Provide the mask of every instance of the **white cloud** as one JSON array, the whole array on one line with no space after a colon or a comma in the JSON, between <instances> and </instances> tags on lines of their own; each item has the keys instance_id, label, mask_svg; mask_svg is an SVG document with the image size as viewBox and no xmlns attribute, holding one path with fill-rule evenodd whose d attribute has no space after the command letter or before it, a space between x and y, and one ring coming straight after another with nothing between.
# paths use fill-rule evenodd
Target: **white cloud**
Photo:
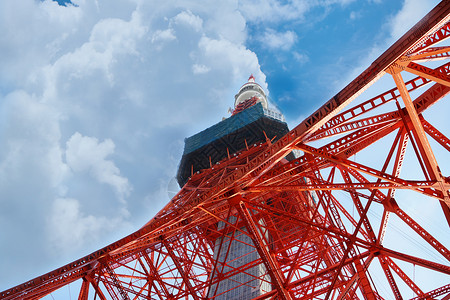
<instances>
[{"instance_id":1,"label":"white cloud","mask_svg":"<svg viewBox=\"0 0 450 300\"><path fill-rule=\"evenodd\" d=\"M53 64L45 67L40 70L47 80L46 84L46 88L44 96L51 99L54 95L55 89L61 89L60 82L62 78L75 79L83 78L92 74L96 76L95 72L101 71L108 81L110 85L114 85L114 75L111 69L119 57L125 55L137 55L136 45L146 32L146 28L140 24L140 19L138 14L134 13L129 22L118 19L103 19L94 25L89 36L89 40L73 51L64 54Z\"/></svg>"},{"instance_id":2,"label":"white cloud","mask_svg":"<svg viewBox=\"0 0 450 300\"><path fill-rule=\"evenodd\" d=\"M120 200L124 202L124 198L128 197L131 191L131 187L128 181L128 179L120 175L120 171L112 161L105 159L114 153L115 146L112 140L108 139L100 143L97 138L83 136L77 132L68 140L65 155L68 166L75 172L83 172L88 171L98 182L108 184L114 188Z\"/></svg>"},{"instance_id":3,"label":"white cloud","mask_svg":"<svg viewBox=\"0 0 450 300\"><path fill-rule=\"evenodd\" d=\"M176 40L176 38L174 30L171 28L164 30L158 30L153 34L152 41L153 43L158 42L167 42L171 41Z\"/></svg>"},{"instance_id":4,"label":"white cloud","mask_svg":"<svg viewBox=\"0 0 450 300\"><path fill-rule=\"evenodd\" d=\"M38 178L54 187L58 185L63 179L67 170L66 166L62 161L62 151L58 142L61 134L58 123L61 118L60 113L51 106L30 95L22 90L17 90L7 95L3 100L0 108L5 114L0 131L0 135L3 141L1 144L0 157L4 158L0 160L0 183L21 180L22 172L27 169L29 170L33 169L44 174Z\"/></svg>"},{"instance_id":5,"label":"white cloud","mask_svg":"<svg viewBox=\"0 0 450 300\"><path fill-rule=\"evenodd\" d=\"M303 64L309 61L309 56L306 54L301 53L297 51L294 51L293 54L295 60L301 64Z\"/></svg>"},{"instance_id":6,"label":"white cloud","mask_svg":"<svg viewBox=\"0 0 450 300\"><path fill-rule=\"evenodd\" d=\"M309 10L312 5L306 1L294 1L286 3L276 0L272 0L259 2L255 2L250 0L244 0L239 2L240 9L246 18L248 20L256 22L271 21L277 21L283 19L302 19L305 13Z\"/></svg>"},{"instance_id":7,"label":"white cloud","mask_svg":"<svg viewBox=\"0 0 450 300\"><path fill-rule=\"evenodd\" d=\"M0 62L0 80L2 83L2 95L6 94L4 88L19 88L27 78L30 72L39 68L48 63L66 48L72 45L73 40L68 38L73 38L76 33L77 26L82 18L82 11L74 7L61 7L56 2L47 0L39 3L29 0L21 1L19 8L16 2L7 0L8 1L0 1L0 10L3 16L0 20L0 28L4 29L3 33L0 37L0 50L3 58Z\"/></svg>"},{"instance_id":8,"label":"white cloud","mask_svg":"<svg viewBox=\"0 0 450 300\"><path fill-rule=\"evenodd\" d=\"M420 0L405 0L401 9L390 21L389 24L391 31L392 40L394 41L401 37L405 33L419 20L423 17L424 13L430 11L439 1L430 0L426 1Z\"/></svg>"},{"instance_id":9,"label":"white cloud","mask_svg":"<svg viewBox=\"0 0 450 300\"><path fill-rule=\"evenodd\" d=\"M159 43L161 44L176 40L177 38L177 27L183 27L192 29L196 32L201 32L203 24L203 20L199 16L195 15L189 10L185 11L182 11L175 16L169 19L165 18L168 20L168 28L164 29L159 29L154 32L151 40L153 44L154 43ZM160 46L158 49L162 49Z\"/></svg>"},{"instance_id":10,"label":"white cloud","mask_svg":"<svg viewBox=\"0 0 450 300\"><path fill-rule=\"evenodd\" d=\"M87 243L96 241L100 238L102 234L116 228L119 225L124 226L123 221L121 216L112 219L104 216L98 217L83 213L78 200L70 198L57 198L52 204L47 223L51 246L52 253L74 253L86 247Z\"/></svg>"},{"instance_id":11,"label":"white cloud","mask_svg":"<svg viewBox=\"0 0 450 300\"><path fill-rule=\"evenodd\" d=\"M347 75L339 78L333 84L337 90L346 85L364 70L380 55L391 45L414 25L440 1L434 0L421 1L419 0L405 0L400 10L395 14L389 17L386 25L381 28L380 36L386 36L388 37L368 47L367 55L358 62L358 66L347 72ZM372 1L377 4L379 1Z\"/></svg>"},{"instance_id":12,"label":"white cloud","mask_svg":"<svg viewBox=\"0 0 450 300\"><path fill-rule=\"evenodd\" d=\"M247 35L246 21L234 2L182 1L177 4L144 2L123 0L74 1L77 6L60 7L54 1L0 0L0 9L6 18L0 18L0 51L2 55L0 62L0 226L9 226L8 232L0 236L0 243L11 245L8 249L1 248L0 255L9 259L2 263L2 268L19 270L5 278L0 274L0 291L53 268L120 237L121 228L129 229L125 234L141 226L167 202L167 192L158 192L174 177L183 147L183 139L222 119L233 102L234 91L253 73L263 87L268 87L256 55L245 46ZM48 252L49 247L59 244L57 254ZM70 229L74 229L74 241L68 240ZM21 251L33 247L33 256ZM192 74L207 74L210 80ZM70 253L64 251L73 246L78 246Z\"/></svg>"},{"instance_id":13,"label":"white cloud","mask_svg":"<svg viewBox=\"0 0 450 300\"><path fill-rule=\"evenodd\" d=\"M204 21L205 34L209 37L217 39L224 39L236 44L245 44L247 37L246 26L247 28L247 21L244 17L241 10L236 9L240 5L234 0L229 1L216 1L213 8L209 10L210 18ZM206 5L205 8L210 6Z\"/></svg>"},{"instance_id":14,"label":"white cloud","mask_svg":"<svg viewBox=\"0 0 450 300\"><path fill-rule=\"evenodd\" d=\"M199 31L202 29L203 21L199 16L195 15L189 10L180 13L173 18L173 22L176 24L180 25L186 25L192 27L195 31Z\"/></svg>"},{"instance_id":15,"label":"white cloud","mask_svg":"<svg viewBox=\"0 0 450 300\"><path fill-rule=\"evenodd\" d=\"M338 5L345 6L355 1L353 0L338 0L316 1L285 1L275 0L261 1L243 0L239 2L239 9L248 21L265 23L270 22L274 22L290 20L305 21L305 14L314 8L318 7L327 10L333 5Z\"/></svg>"},{"instance_id":16,"label":"white cloud","mask_svg":"<svg viewBox=\"0 0 450 300\"><path fill-rule=\"evenodd\" d=\"M136 45L140 38L146 33L147 29L146 27L142 26L139 14L137 13L133 13L130 21L126 21L114 18L102 19L92 29L89 41L97 51L102 53L111 52L114 54L137 54L136 49Z\"/></svg>"},{"instance_id":17,"label":"white cloud","mask_svg":"<svg viewBox=\"0 0 450 300\"><path fill-rule=\"evenodd\" d=\"M203 59L209 63L205 64L218 71L223 70L231 71L232 78L237 81L243 74L254 74L256 80L264 86L265 84L265 75L260 70L258 59L255 53L249 50L244 45L237 45L225 39L213 39L206 37L202 37L199 42L199 48L202 54Z\"/></svg>"},{"instance_id":18,"label":"white cloud","mask_svg":"<svg viewBox=\"0 0 450 300\"><path fill-rule=\"evenodd\" d=\"M193 73L196 74L204 74L209 72L210 70L210 68L204 65L194 64L192 67Z\"/></svg>"},{"instance_id":19,"label":"white cloud","mask_svg":"<svg viewBox=\"0 0 450 300\"><path fill-rule=\"evenodd\" d=\"M349 18L351 19L349 20L355 20L361 18L362 16L361 12L351 11L350 14Z\"/></svg>"},{"instance_id":20,"label":"white cloud","mask_svg":"<svg viewBox=\"0 0 450 300\"><path fill-rule=\"evenodd\" d=\"M265 46L273 50L280 50L280 49L285 51L290 50L295 43L297 39L296 33L292 31L278 32L272 29L266 29L263 36L259 38L260 42Z\"/></svg>"}]
</instances>

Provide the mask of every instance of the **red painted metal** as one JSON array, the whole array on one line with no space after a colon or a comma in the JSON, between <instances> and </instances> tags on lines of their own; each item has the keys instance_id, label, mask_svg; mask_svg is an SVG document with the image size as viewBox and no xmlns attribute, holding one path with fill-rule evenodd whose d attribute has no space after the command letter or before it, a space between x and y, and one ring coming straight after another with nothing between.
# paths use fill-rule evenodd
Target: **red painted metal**
<instances>
[{"instance_id":1,"label":"red painted metal","mask_svg":"<svg viewBox=\"0 0 450 300\"><path fill-rule=\"evenodd\" d=\"M239 103L236 107L232 112L232 115L234 115L256 104L258 99L257 97L253 97L249 99L248 99L243 102Z\"/></svg>"},{"instance_id":2,"label":"red painted metal","mask_svg":"<svg viewBox=\"0 0 450 300\"><path fill-rule=\"evenodd\" d=\"M450 139L425 119L422 114L433 105L444 99L450 91L448 86L449 62L433 68L417 64L447 58L449 47L436 44L450 36L450 1L443 1L376 60L367 69L340 92L278 141L251 145L207 169L193 174L181 191L152 219L139 230L112 244L58 269L0 293L0 299L39 299L74 281L81 281L80 299L226 299L237 289L248 286L255 289L254 282L271 286L253 299L401 299L412 297L423 299L448 295L450 291L450 274L448 242L405 212L414 194L425 198L423 208L425 212L428 203L439 201L444 213L444 219L450 224L449 196L450 182L448 174L442 174L427 135L437 141L440 151L450 152ZM368 100L363 99L350 108L343 109L385 73L394 78L391 88ZM420 245L413 244L404 249L389 236L399 228L405 228ZM255 256L248 261L246 253L233 260L240 261L238 267L226 259L233 256L233 244L249 240L246 245ZM410 163L404 157L411 150L422 172L402 176L401 169ZM416 265L434 279L429 282L416 282L410 271ZM303 151L293 160L288 162L285 158L292 150ZM416 74L411 80L404 82L400 72ZM236 282L238 274L247 274L246 281ZM222 282L235 282L225 288L217 288ZM411 194L406 198L401 194L405 189ZM425 255L420 250L423 246L427 249ZM260 267L258 274L250 271ZM377 156L376 161L366 157ZM223 251L225 258L218 258Z\"/></svg>"}]
</instances>

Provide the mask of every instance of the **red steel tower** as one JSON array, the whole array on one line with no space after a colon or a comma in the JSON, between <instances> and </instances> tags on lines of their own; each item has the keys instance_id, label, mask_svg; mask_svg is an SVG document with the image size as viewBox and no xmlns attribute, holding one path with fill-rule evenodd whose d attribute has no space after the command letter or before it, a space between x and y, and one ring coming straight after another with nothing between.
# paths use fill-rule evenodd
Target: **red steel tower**
<instances>
[{"instance_id":1,"label":"red steel tower","mask_svg":"<svg viewBox=\"0 0 450 300\"><path fill-rule=\"evenodd\" d=\"M274 123L278 128L271 133L270 128L252 144L235 131L226 133L227 145L238 146L218 151L206 147L213 141L190 144L181 162L178 180L184 185L179 193L153 218L139 230L114 243L53 271L0 293L0 299L39 299L74 281L82 281L78 299L359 299L450 299L450 252L445 245L449 226L439 227L444 237L428 228L429 220L422 220L407 213L410 204L419 207L423 213L436 203L442 213L432 223L450 223L450 178L443 174L450 164L441 158L450 153L450 139L427 119L427 110L437 109L450 91L449 62L450 48L442 43L450 34L450 1L444 0L343 89L292 130L284 132L282 122ZM247 91L241 89L235 101L235 112L228 122L257 110L271 122L276 119L266 114L260 95L238 98ZM381 93L362 93L383 76L390 80L390 88ZM189 154L203 147L203 158ZM410 236L411 243L406 246L403 236Z\"/></svg>"}]
</instances>

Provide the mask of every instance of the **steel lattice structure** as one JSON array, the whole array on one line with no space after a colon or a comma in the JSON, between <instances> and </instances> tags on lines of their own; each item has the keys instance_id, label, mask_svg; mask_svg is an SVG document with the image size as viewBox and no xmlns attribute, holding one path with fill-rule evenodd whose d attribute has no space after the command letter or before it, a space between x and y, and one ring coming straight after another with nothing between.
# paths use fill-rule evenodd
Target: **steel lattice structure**
<instances>
[{"instance_id":1,"label":"steel lattice structure","mask_svg":"<svg viewBox=\"0 0 450 300\"><path fill-rule=\"evenodd\" d=\"M219 297L218 282L240 274L252 276L247 270L258 265L265 266L259 277L235 284L228 292L237 286L250 285L253 279L268 283L272 288L254 299L383 299L379 288L383 284L388 287L387 299L402 299L416 295L414 299L450 298L450 252L442 242L405 212L405 201L395 197L406 189L424 198L423 210L427 208L426 202L439 202L446 220L450 225L450 179L442 174L430 144L431 139L446 152L450 152L450 139L425 119L422 113L450 92L449 63L444 60L450 56L450 47L441 44L450 34L450 1L444 0L340 92L278 141L252 145L205 170L194 174L177 195L152 219L139 230L104 248L49 273L0 293L0 299L38 299L74 281L82 281L79 299L88 299L88 293L100 299L211 299ZM385 237L394 225L391 216L407 228L440 259L435 260L415 254L411 249L399 249L385 242ZM253 260L242 260L238 268L215 257L213 250L219 248L229 255L231 241L240 241L244 236L252 240L247 246L257 254ZM366 100L357 97L382 76L392 78L392 89ZM417 161L421 173L410 180L400 174L408 150ZM434 287L418 282L410 275L411 265L421 268L433 279ZM374 167L354 159L356 154L372 152L385 158ZM284 157L295 149L301 154L294 160L288 162ZM382 284L375 281L372 275L377 270L381 277Z\"/></svg>"}]
</instances>

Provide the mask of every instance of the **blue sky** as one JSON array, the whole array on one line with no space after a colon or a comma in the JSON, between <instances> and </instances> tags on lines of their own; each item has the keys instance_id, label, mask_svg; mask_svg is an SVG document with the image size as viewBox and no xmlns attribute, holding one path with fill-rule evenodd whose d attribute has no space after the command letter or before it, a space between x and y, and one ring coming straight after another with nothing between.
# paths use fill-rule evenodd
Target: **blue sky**
<instances>
[{"instance_id":1,"label":"blue sky","mask_svg":"<svg viewBox=\"0 0 450 300\"><path fill-rule=\"evenodd\" d=\"M341 89L401 35L437 4L435 0L367 0L287 1L267 0L257 4L250 0L210 1L182 0L170 2L130 0L75 0L62 6L53 1L3 0L0 4L0 52L0 212L0 270L11 270L11 273L0 272L0 291L30 279L95 250L139 228L168 201L167 188L175 174L183 149L183 139L221 120L233 104L234 95L251 73L268 92L272 103L284 113L290 126L295 125Z\"/></svg>"},{"instance_id":2,"label":"blue sky","mask_svg":"<svg viewBox=\"0 0 450 300\"><path fill-rule=\"evenodd\" d=\"M249 27L250 37L247 45L256 52L260 61L262 70L266 74L272 98L277 100L281 106L285 105L290 108L284 112L288 117L294 118L303 112L303 105L314 107L318 99L328 99L341 89L346 80L350 79L349 71L359 67L363 61L368 59L369 53L376 46L384 47L390 27L385 25L402 7L401 1L355 1L347 4L338 4L331 7L313 7L304 20L293 19L283 23L275 22L267 24L252 23ZM292 32L294 37L292 46L284 49L267 47L260 39L262 31L264 33L270 30ZM302 100L302 105L295 105L298 99Z\"/></svg>"}]
</instances>

